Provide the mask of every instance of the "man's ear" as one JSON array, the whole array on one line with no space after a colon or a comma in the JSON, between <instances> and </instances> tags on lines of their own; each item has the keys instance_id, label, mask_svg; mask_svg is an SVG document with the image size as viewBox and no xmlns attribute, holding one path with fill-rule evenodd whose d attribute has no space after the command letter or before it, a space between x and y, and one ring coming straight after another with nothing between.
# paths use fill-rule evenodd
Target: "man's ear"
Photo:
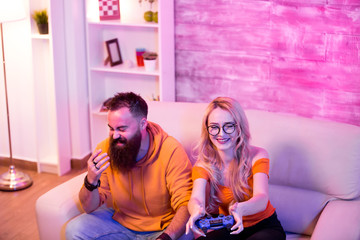
<instances>
[{"instance_id":1,"label":"man's ear","mask_svg":"<svg viewBox=\"0 0 360 240\"><path fill-rule=\"evenodd\" d=\"M148 123L146 118L142 118L140 122L140 124L141 130L142 130L146 129Z\"/></svg>"}]
</instances>

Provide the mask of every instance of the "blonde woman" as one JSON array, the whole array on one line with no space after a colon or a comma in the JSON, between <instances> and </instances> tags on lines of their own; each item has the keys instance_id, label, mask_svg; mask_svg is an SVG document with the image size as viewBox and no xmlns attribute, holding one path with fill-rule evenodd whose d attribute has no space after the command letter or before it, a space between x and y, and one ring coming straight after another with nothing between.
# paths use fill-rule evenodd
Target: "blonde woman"
<instances>
[{"instance_id":1,"label":"blonde woman","mask_svg":"<svg viewBox=\"0 0 360 240\"><path fill-rule=\"evenodd\" d=\"M274 208L269 201L268 187L269 169L269 158L266 149L250 145L250 136L248 122L243 109L237 101L231 98L218 97L209 104L204 117L200 142L198 146L198 159L193 169L193 190L188 206L188 210L191 215L186 225L186 232L192 231L197 239L270 239L285 239L285 233L278 219ZM215 214L232 215L235 223L230 230L226 228L210 231L206 235L195 226L195 221L206 214L217 215Z\"/></svg>"}]
</instances>

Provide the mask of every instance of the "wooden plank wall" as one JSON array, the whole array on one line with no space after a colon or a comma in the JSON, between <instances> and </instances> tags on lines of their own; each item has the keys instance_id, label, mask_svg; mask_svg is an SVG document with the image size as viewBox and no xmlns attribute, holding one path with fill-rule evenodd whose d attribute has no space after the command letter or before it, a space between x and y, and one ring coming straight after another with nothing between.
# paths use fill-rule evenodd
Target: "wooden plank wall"
<instances>
[{"instance_id":1,"label":"wooden plank wall","mask_svg":"<svg viewBox=\"0 0 360 240\"><path fill-rule=\"evenodd\" d=\"M360 0L262 0L176 0L175 5L176 78L176 100L190 102L208 102L220 95L233 97L240 101L244 108L290 113L312 118L321 118L360 126Z\"/></svg>"}]
</instances>

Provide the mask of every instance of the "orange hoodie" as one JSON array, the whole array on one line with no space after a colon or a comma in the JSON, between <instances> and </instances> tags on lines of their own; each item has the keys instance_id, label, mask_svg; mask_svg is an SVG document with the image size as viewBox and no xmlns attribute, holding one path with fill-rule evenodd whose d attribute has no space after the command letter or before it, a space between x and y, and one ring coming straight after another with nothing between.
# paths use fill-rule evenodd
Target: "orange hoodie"
<instances>
[{"instance_id":1,"label":"orange hoodie","mask_svg":"<svg viewBox=\"0 0 360 240\"><path fill-rule=\"evenodd\" d=\"M192 188L191 171L192 166L185 151L179 142L174 138L167 135L159 125L149 122L147 130L150 135L150 143L148 152L144 158L140 160L130 172L127 173L113 172L109 166L101 175L101 186L99 189L101 204L105 203L109 206L113 207L115 211L113 218L124 226L132 230L145 232L150 231L159 231L165 229L170 223L175 213L180 206L187 205L190 198ZM97 148L107 152L109 147L109 138L99 144Z\"/></svg>"}]
</instances>

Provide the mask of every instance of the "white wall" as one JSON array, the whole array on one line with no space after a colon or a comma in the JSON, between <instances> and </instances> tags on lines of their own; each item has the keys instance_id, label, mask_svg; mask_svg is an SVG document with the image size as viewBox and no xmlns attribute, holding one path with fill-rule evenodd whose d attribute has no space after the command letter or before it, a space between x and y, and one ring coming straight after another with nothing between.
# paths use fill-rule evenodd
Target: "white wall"
<instances>
[{"instance_id":1,"label":"white wall","mask_svg":"<svg viewBox=\"0 0 360 240\"><path fill-rule=\"evenodd\" d=\"M31 47L30 26L27 19L15 22L3 23L4 43L5 52L6 70L9 104L10 119L12 146L13 158L23 159L30 161L36 161L36 136L34 102L34 91L31 55ZM3 66L1 66L0 85L0 156L5 157L9 157L7 126L5 99L4 83Z\"/></svg>"}]
</instances>

